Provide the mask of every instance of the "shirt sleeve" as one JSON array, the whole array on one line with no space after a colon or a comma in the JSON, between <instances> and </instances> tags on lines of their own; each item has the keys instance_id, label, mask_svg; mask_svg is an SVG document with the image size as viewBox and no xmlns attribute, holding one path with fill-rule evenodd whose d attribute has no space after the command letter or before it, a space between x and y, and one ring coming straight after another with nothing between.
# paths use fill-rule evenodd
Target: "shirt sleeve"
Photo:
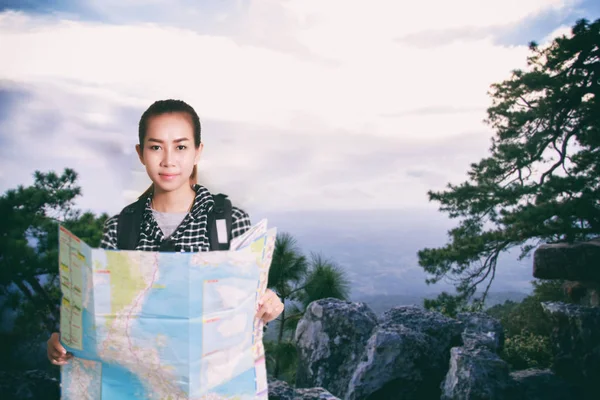
<instances>
[{"instance_id":1,"label":"shirt sleeve","mask_svg":"<svg viewBox=\"0 0 600 400\"><path fill-rule=\"evenodd\" d=\"M100 245L100 248L108 250L117 250L117 234L118 216L113 216L105 221L103 235Z\"/></svg>"},{"instance_id":2,"label":"shirt sleeve","mask_svg":"<svg viewBox=\"0 0 600 400\"><path fill-rule=\"evenodd\" d=\"M232 224L231 231L232 239L243 234L251 228L251 221L249 216L246 212L241 209L232 206Z\"/></svg>"}]
</instances>

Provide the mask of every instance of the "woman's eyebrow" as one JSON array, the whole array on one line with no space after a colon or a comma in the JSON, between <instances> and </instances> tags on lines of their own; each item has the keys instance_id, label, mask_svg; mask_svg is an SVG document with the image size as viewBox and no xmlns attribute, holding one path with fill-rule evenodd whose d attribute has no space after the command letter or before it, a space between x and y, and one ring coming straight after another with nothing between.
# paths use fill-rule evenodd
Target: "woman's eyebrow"
<instances>
[{"instance_id":1,"label":"woman's eyebrow","mask_svg":"<svg viewBox=\"0 0 600 400\"><path fill-rule=\"evenodd\" d=\"M150 142L164 143L164 141L160 139L154 138L148 138L147 140ZM190 140L189 138L185 138L185 137L183 138L175 139L174 142L177 143Z\"/></svg>"}]
</instances>

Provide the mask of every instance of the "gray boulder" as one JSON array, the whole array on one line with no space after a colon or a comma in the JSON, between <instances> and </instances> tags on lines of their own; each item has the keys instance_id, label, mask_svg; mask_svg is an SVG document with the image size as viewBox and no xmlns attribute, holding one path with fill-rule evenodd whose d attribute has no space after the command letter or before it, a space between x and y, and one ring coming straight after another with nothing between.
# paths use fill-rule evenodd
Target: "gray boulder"
<instances>
[{"instance_id":1,"label":"gray boulder","mask_svg":"<svg viewBox=\"0 0 600 400\"><path fill-rule=\"evenodd\" d=\"M395 326L380 327L368 341L363 357L351 379L345 399L349 400L370 399L407 399L418 398L419 389L423 387L427 377L424 370L426 359L435 357L431 339L422 333L400 325Z\"/></svg>"},{"instance_id":2,"label":"gray boulder","mask_svg":"<svg viewBox=\"0 0 600 400\"><path fill-rule=\"evenodd\" d=\"M298 366L296 380L296 387L301 388L323 387L337 396L343 397L349 382L364 351L365 345L377 323L377 317L372 310L362 303L354 303L331 298L316 301L310 304L303 317L298 324L295 335L298 352Z\"/></svg>"},{"instance_id":3,"label":"gray boulder","mask_svg":"<svg viewBox=\"0 0 600 400\"><path fill-rule=\"evenodd\" d=\"M293 400L339 400L341 399L333 395L329 392L323 388L306 388L296 389L296 396Z\"/></svg>"},{"instance_id":4,"label":"gray boulder","mask_svg":"<svg viewBox=\"0 0 600 400\"><path fill-rule=\"evenodd\" d=\"M295 389L289 386L287 382L276 380L269 380L269 394L268 396L269 400L340 400L339 398L334 396L326 390L322 388L317 388Z\"/></svg>"},{"instance_id":5,"label":"gray boulder","mask_svg":"<svg viewBox=\"0 0 600 400\"><path fill-rule=\"evenodd\" d=\"M451 349L450 367L442 386L441 400L498 400L505 399L510 386L509 367L496 353L485 347L479 346L462 346Z\"/></svg>"},{"instance_id":6,"label":"gray boulder","mask_svg":"<svg viewBox=\"0 0 600 400\"><path fill-rule=\"evenodd\" d=\"M408 328L424 333L436 342L440 346L449 350L452 347L460 344L460 334L464 328L463 323L454 319L445 316L438 312L428 310L415 306L399 306L386 311L383 315L381 325L383 327L395 325L402 325Z\"/></svg>"},{"instance_id":7,"label":"gray boulder","mask_svg":"<svg viewBox=\"0 0 600 400\"><path fill-rule=\"evenodd\" d=\"M268 396L269 400L290 400L294 399L295 395L295 389L290 386L287 382L273 379L269 378L268 385Z\"/></svg>"},{"instance_id":8,"label":"gray boulder","mask_svg":"<svg viewBox=\"0 0 600 400\"><path fill-rule=\"evenodd\" d=\"M394 307L384 314L381 322L369 340L362 358L351 379L345 399L350 400L367 399L439 399L439 385L448 369L449 352L450 348L460 343L462 327L460 322L433 311L429 311L415 306Z\"/></svg>"},{"instance_id":9,"label":"gray boulder","mask_svg":"<svg viewBox=\"0 0 600 400\"><path fill-rule=\"evenodd\" d=\"M478 347L486 348L492 352L497 353L498 349L498 344L496 338L488 333L475 332L469 331L464 331L461 336L463 341L463 347L471 349Z\"/></svg>"},{"instance_id":10,"label":"gray boulder","mask_svg":"<svg viewBox=\"0 0 600 400\"><path fill-rule=\"evenodd\" d=\"M589 281L600 282L600 239L594 239L589 241L571 244L565 243L542 244L534 251L533 270L533 277L543 279L562 279L574 281Z\"/></svg>"},{"instance_id":11,"label":"gray boulder","mask_svg":"<svg viewBox=\"0 0 600 400\"><path fill-rule=\"evenodd\" d=\"M464 345L472 347L472 346L479 345L486 347L492 351L497 353L501 351L503 347L505 338L504 334L504 330L500 322L496 319L483 312L470 312L468 313L459 313L456 318L463 323L464 329L462 336Z\"/></svg>"}]
</instances>

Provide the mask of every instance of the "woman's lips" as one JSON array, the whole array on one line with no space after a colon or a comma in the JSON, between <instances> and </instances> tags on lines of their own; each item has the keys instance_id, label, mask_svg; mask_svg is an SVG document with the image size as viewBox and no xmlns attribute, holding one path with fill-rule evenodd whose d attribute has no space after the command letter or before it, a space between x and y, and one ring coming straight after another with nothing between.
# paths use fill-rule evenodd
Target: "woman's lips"
<instances>
[{"instance_id":1,"label":"woman's lips","mask_svg":"<svg viewBox=\"0 0 600 400\"><path fill-rule=\"evenodd\" d=\"M164 180L171 180L177 177L180 174L159 174L160 178Z\"/></svg>"}]
</instances>

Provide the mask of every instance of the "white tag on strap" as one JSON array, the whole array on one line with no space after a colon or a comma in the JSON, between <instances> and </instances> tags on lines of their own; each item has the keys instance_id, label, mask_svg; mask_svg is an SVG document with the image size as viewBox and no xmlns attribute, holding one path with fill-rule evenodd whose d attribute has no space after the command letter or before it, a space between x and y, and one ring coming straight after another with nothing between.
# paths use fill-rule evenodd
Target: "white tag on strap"
<instances>
[{"instance_id":1,"label":"white tag on strap","mask_svg":"<svg viewBox=\"0 0 600 400\"><path fill-rule=\"evenodd\" d=\"M217 218L216 223L218 242L222 244L227 243L228 239L228 236L226 224L226 220L224 219L218 219Z\"/></svg>"}]
</instances>

